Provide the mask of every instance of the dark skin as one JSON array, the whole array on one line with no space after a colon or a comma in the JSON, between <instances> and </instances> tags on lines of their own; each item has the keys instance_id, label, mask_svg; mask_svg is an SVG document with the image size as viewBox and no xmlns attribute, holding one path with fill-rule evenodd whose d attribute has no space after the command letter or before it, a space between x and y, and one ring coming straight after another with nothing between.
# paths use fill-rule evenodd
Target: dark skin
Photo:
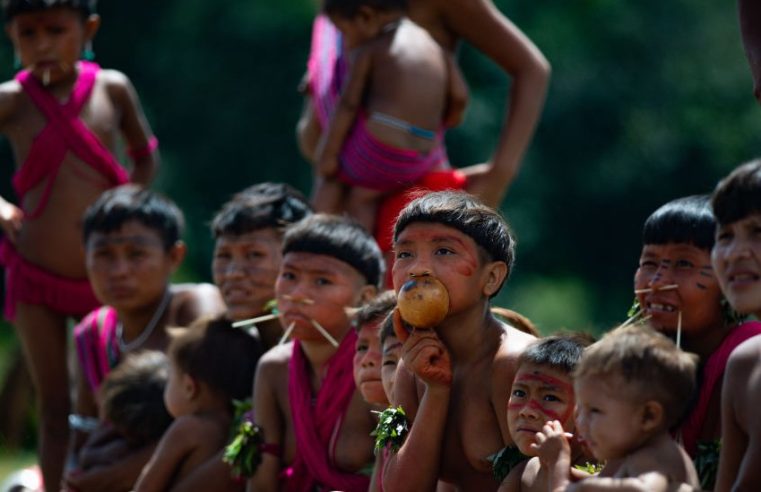
<instances>
[{"instance_id":1,"label":"dark skin","mask_svg":"<svg viewBox=\"0 0 761 492\"><path fill-rule=\"evenodd\" d=\"M761 28L759 23L761 22L761 5L757 2L753 0L738 0L739 20L743 44L750 68L753 81L753 92L756 99L761 103Z\"/></svg>"}]
</instances>

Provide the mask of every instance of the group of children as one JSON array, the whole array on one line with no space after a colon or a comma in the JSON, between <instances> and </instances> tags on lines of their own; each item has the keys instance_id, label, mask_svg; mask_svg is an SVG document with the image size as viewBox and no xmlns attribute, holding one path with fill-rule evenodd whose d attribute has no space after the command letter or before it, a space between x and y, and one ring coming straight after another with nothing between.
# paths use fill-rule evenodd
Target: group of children
<instances>
[{"instance_id":1,"label":"group of children","mask_svg":"<svg viewBox=\"0 0 761 492\"><path fill-rule=\"evenodd\" d=\"M494 209L515 174L541 109L550 68L535 46L487 0L325 0L315 23L306 84L309 100L298 131L302 152L315 165L314 205L287 184L262 183L244 189L225 203L210 224L216 247L211 264L214 285L169 283L185 256L182 213L172 201L146 188L159 164L157 144L127 77L92 63L92 40L100 24L92 0L3 0L6 28L22 71L0 87L0 131L8 136L18 164L13 183L21 205L0 199L0 259L6 272L5 313L16 325L38 396L41 471L44 490L117 491L512 490L701 490L748 490L759 481L761 430L752 415L761 371L761 323L744 319L761 313L761 163L747 163L720 183L713 195L674 200L659 209L645 222L632 317L598 341L573 332L540 339L528 318L490 305L511 273L516 245L507 223ZM460 38L473 43L513 76L511 102L496 152L489 163L452 171L443 144L444 130L460 122L468 93L452 53ZM431 330L409 326L397 305L397 293L422 278L438 280L447 294L446 314ZM236 429L255 446L243 456L250 477L237 476L223 449ZM79 319L74 331L77 366L73 406L68 384L66 322L70 316ZM121 136L134 163L129 176L113 155ZM412 185L430 190L456 188L462 190L409 194ZM243 417L236 412L249 397L253 408ZM331 213L349 212L357 221Z\"/></svg>"}]
</instances>

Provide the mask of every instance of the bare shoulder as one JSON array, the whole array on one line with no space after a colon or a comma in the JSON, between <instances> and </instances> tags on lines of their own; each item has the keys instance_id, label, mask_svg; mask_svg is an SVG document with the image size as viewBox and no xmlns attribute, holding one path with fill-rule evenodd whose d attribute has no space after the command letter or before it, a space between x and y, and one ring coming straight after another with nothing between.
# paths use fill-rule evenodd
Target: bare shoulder
<instances>
[{"instance_id":1,"label":"bare shoulder","mask_svg":"<svg viewBox=\"0 0 761 492\"><path fill-rule=\"evenodd\" d=\"M15 115L23 103L26 97L20 84L15 80L10 80L0 84L0 126L6 124L8 120Z\"/></svg>"},{"instance_id":2,"label":"bare shoulder","mask_svg":"<svg viewBox=\"0 0 761 492\"><path fill-rule=\"evenodd\" d=\"M119 71L111 69L103 69L98 72L98 82L101 83L112 96L127 95L129 91L133 90L131 82L126 75Z\"/></svg>"},{"instance_id":3,"label":"bare shoulder","mask_svg":"<svg viewBox=\"0 0 761 492\"><path fill-rule=\"evenodd\" d=\"M627 457L619 473L624 473L630 476L641 476L653 472L657 472L668 478L669 482L679 482L697 485L697 475L692 461L686 451L665 433L651 445L642 447L634 453Z\"/></svg>"},{"instance_id":4,"label":"bare shoulder","mask_svg":"<svg viewBox=\"0 0 761 492\"><path fill-rule=\"evenodd\" d=\"M761 363L761 335L750 338L745 341L734 349L728 361L728 371L746 371L752 369Z\"/></svg>"},{"instance_id":5,"label":"bare shoulder","mask_svg":"<svg viewBox=\"0 0 761 492\"><path fill-rule=\"evenodd\" d=\"M184 415L174 419L171 425L162 438L162 439L173 445L180 445L187 444L198 441L200 435L204 434L209 424L199 417L194 415Z\"/></svg>"},{"instance_id":6,"label":"bare shoulder","mask_svg":"<svg viewBox=\"0 0 761 492\"><path fill-rule=\"evenodd\" d=\"M175 314L173 317L177 325L182 326L186 326L201 317L208 316L216 316L224 314L224 304L218 288L212 284L206 283L187 283L172 285L171 290L173 298L171 309Z\"/></svg>"},{"instance_id":7,"label":"bare shoulder","mask_svg":"<svg viewBox=\"0 0 761 492\"><path fill-rule=\"evenodd\" d=\"M271 377L287 375L293 348L293 342L274 346L263 355L259 361L257 369L257 374L261 371L265 379L271 380Z\"/></svg>"}]
</instances>

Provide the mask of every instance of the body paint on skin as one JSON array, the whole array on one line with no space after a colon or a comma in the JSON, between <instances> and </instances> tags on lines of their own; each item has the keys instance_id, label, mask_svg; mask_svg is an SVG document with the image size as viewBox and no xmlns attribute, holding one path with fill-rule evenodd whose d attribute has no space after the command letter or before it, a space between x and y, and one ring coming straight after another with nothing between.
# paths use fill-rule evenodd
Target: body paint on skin
<instances>
[{"instance_id":1,"label":"body paint on skin","mask_svg":"<svg viewBox=\"0 0 761 492\"><path fill-rule=\"evenodd\" d=\"M539 381L546 384L546 385L555 387L559 389L559 390L563 390L573 394L573 386L570 384L557 378L539 373L535 373L531 374L525 374L520 377L516 381L520 382L523 381Z\"/></svg>"}]
</instances>

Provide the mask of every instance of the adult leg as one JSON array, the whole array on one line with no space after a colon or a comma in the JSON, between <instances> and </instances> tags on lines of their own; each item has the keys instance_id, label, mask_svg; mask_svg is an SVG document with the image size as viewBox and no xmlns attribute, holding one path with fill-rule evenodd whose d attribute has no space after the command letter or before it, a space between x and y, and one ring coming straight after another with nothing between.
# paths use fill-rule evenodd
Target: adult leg
<instances>
[{"instance_id":1,"label":"adult leg","mask_svg":"<svg viewBox=\"0 0 761 492\"><path fill-rule=\"evenodd\" d=\"M68 425L68 414L70 410L69 378L67 366L66 345L66 318L44 306L18 303L15 323L36 392L39 422L38 426L39 456L46 492L59 492L67 449L69 432Z\"/></svg>"}]
</instances>

